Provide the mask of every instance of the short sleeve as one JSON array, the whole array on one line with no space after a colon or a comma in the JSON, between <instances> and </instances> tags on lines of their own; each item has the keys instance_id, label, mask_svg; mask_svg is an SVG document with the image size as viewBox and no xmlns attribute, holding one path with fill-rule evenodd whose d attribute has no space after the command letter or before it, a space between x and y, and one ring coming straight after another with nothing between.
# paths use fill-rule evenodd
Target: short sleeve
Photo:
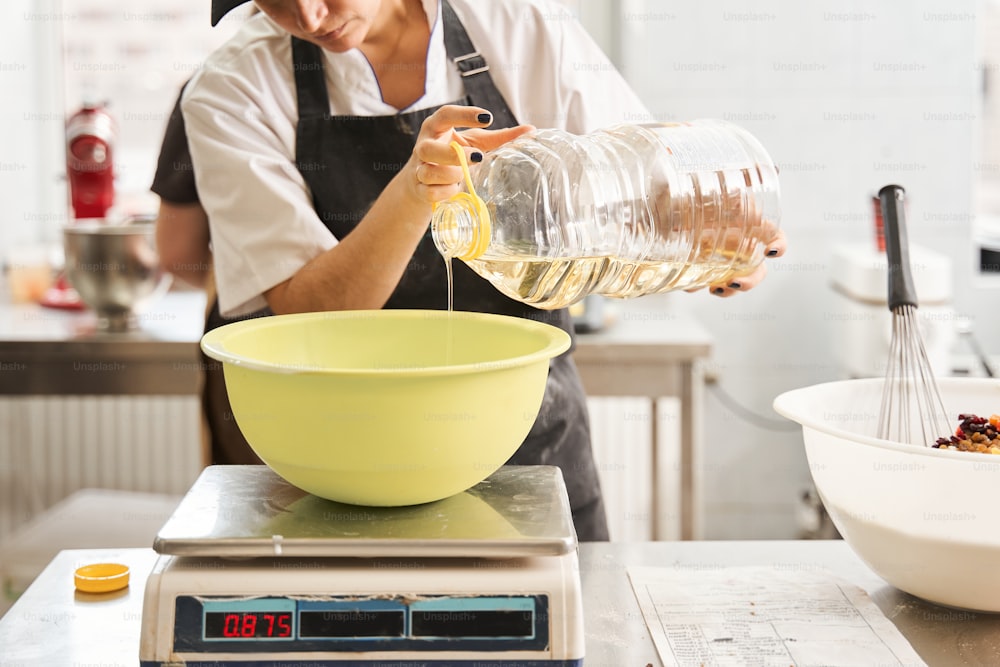
<instances>
[{"instance_id":1,"label":"short sleeve","mask_svg":"<svg viewBox=\"0 0 1000 667\"><path fill-rule=\"evenodd\" d=\"M181 111L180 102L183 91L183 87L169 116L151 188L152 191L166 201L177 204L191 204L199 202L194 172L183 115Z\"/></svg>"}]
</instances>

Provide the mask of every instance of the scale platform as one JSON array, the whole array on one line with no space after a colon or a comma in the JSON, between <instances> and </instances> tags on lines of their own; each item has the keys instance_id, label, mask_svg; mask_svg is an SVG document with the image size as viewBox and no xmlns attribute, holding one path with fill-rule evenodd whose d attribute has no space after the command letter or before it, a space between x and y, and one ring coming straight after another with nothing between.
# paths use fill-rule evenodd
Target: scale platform
<instances>
[{"instance_id":1,"label":"scale platform","mask_svg":"<svg viewBox=\"0 0 1000 667\"><path fill-rule=\"evenodd\" d=\"M436 502L407 507L387 508L348 505L317 498L291 485L264 466L213 466L206 468L157 536L153 547L161 555L148 580L144 598L140 655L141 666L293 665L467 667L473 665L582 666L584 640L576 537L561 471L551 466L505 466L470 490Z\"/></svg>"}]
</instances>

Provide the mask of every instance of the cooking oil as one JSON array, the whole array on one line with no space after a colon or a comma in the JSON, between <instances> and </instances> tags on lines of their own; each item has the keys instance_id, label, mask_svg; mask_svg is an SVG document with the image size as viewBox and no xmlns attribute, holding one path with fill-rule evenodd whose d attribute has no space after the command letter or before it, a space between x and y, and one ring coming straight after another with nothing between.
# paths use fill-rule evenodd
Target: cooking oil
<instances>
[{"instance_id":1,"label":"cooking oil","mask_svg":"<svg viewBox=\"0 0 1000 667\"><path fill-rule=\"evenodd\" d=\"M529 255L498 257L486 256L467 262L472 269L488 280L500 291L511 298L544 309L556 309L570 306L592 293L621 299L662 292L694 288L709 284L722 284L738 273L731 262L677 262L635 261L619 258L590 257L578 258L542 258Z\"/></svg>"},{"instance_id":2,"label":"cooking oil","mask_svg":"<svg viewBox=\"0 0 1000 667\"><path fill-rule=\"evenodd\" d=\"M436 207L431 224L435 244L446 260L458 257L510 298L548 310L570 306L594 293L620 299L727 283L734 277L750 273L762 261L765 248L778 231L780 213L777 168L757 140L740 127L721 121L695 121L688 123L622 125L579 137L559 130L544 130L518 138L489 153L473 168L463 163L466 190Z\"/></svg>"}]
</instances>

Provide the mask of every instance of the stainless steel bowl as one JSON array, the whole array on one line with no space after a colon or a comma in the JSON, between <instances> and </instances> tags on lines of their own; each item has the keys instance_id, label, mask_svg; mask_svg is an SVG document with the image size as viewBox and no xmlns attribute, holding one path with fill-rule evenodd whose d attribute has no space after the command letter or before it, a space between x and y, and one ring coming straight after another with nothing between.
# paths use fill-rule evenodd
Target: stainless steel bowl
<instances>
[{"instance_id":1,"label":"stainless steel bowl","mask_svg":"<svg viewBox=\"0 0 1000 667\"><path fill-rule=\"evenodd\" d=\"M97 313L99 330L121 332L137 327L137 310L162 295L170 285L170 275L162 269L155 244L155 218L132 218L121 224L109 224L102 221L79 221L64 228L65 271L66 277L79 294L82 301Z\"/></svg>"}]
</instances>

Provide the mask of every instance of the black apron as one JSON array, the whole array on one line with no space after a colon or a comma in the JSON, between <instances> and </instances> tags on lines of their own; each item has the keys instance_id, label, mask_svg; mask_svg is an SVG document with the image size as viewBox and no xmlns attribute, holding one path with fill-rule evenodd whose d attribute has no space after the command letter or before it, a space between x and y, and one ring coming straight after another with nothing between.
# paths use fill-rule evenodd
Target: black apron
<instances>
[{"instance_id":1,"label":"black apron","mask_svg":"<svg viewBox=\"0 0 1000 667\"><path fill-rule=\"evenodd\" d=\"M292 37L292 50L298 105L296 163L311 192L316 213L338 240L350 233L382 191L409 158L423 121L439 107L376 117L331 116L323 66L325 59L319 46ZM580 540L608 540L604 508L591 447L585 395L573 360L568 352L552 360L544 399L537 419L524 443L507 463L514 464L543 464L560 466L564 475ZM453 103L487 108L495 118L491 128L511 127L518 124L490 76L484 59L477 53L453 9L443 0L441 6L447 55L460 69L467 96ZM428 309L447 309L447 284L445 262L433 243L429 226L385 308ZM454 310L495 313L528 318L557 326L574 335L567 310L543 311L508 298L462 262L454 263ZM212 442L214 462L259 462L239 435L225 396L212 396L212 400L223 410L220 428L237 430L238 440L230 444ZM210 329L230 321L221 318L216 304L205 328Z\"/></svg>"}]
</instances>

